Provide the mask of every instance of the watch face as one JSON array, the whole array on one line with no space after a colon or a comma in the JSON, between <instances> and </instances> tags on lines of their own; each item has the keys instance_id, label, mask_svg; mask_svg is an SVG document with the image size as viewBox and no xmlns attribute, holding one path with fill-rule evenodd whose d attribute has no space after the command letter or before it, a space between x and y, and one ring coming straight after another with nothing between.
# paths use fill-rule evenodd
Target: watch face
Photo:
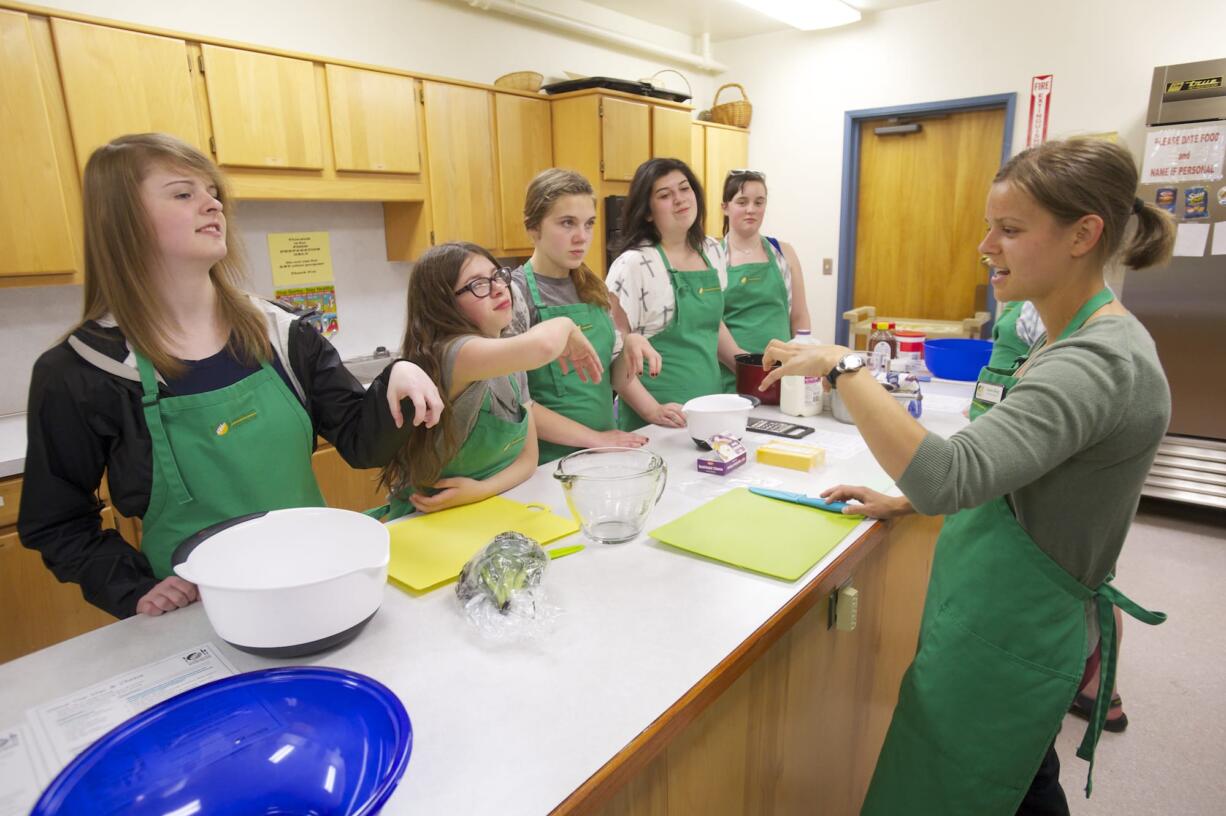
<instances>
[{"instance_id":1,"label":"watch face","mask_svg":"<svg viewBox=\"0 0 1226 816\"><path fill-rule=\"evenodd\" d=\"M864 358L860 355L856 354L849 354L840 361L840 368L844 371L854 371L862 368L865 364Z\"/></svg>"}]
</instances>

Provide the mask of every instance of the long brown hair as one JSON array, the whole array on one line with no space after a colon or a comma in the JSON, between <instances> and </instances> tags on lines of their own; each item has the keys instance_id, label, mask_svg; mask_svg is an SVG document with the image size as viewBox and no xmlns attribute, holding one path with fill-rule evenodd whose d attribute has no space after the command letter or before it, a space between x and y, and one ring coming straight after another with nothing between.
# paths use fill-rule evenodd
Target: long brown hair
<instances>
[{"instance_id":1,"label":"long brown hair","mask_svg":"<svg viewBox=\"0 0 1226 816\"><path fill-rule=\"evenodd\" d=\"M701 184L685 161L673 158L653 158L638 167L632 180L623 213L621 226L623 241L618 253L647 244L656 244L660 242L661 236L655 224L650 220L652 187L656 181L674 171L682 172L696 195L696 219L687 232L687 243L696 252L701 252L705 234L705 198Z\"/></svg>"},{"instance_id":2,"label":"long brown hair","mask_svg":"<svg viewBox=\"0 0 1226 816\"><path fill-rule=\"evenodd\" d=\"M83 323L111 315L130 344L150 360L159 372L172 378L183 373L185 366L168 351L173 328L162 305L155 279L156 239L140 196L140 184L154 166L163 166L206 178L215 187L226 218L226 255L210 269L222 319L230 331L228 349L238 359L252 365L272 355L265 318L240 286L246 277L231 200L225 179L211 160L183 141L161 133L124 135L95 150L86 164L83 179L84 243L85 261Z\"/></svg>"},{"instance_id":3,"label":"long brown hair","mask_svg":"<svg viewBox=\"0 0 1226 816\"><path fill-rule=\"evenodd\" d=\"M595 201L594 190L586 178L576 171L552 168L541 172L530 183L527 189L523 213L525 228L530 231L537 230L556 202L563 197L573 195L588 195ZM583 263L569 272L580 301L606 309L610 308L608 289L604 282Z\"/></svg>"},{"instance_id":4,"label":"long brown hair","mask_svg":"<svg viewBox=\"0 0 1226 816\"><path fill-rule=\"evenodd\" d=\"M444 466L456 454L461 444L454 421L452 403L444 377L444 357L451 342L463 335L481 334L480 328L468 319L459 308L454 290L462 268L473 255L487 259L498 268L498 261L483 247L468 242L448 242L432 248L423 254L413 265L408 284L406 328L401 350L402 357L416 364L438 385L444 407L438 424L432 429L420 424L411 430L408 440L382 470L381 483L392 493L408 487L420 489L436 483Z\"/></svg>"},{"instance_id":5,"label":"long brown hair","mask_svg":"<svg viewBox=\"0 0 1226 816\"><path fill-rule=\"evenodd\" d=\"M1009 182L1032 197L1061 223L1070 224L1087 215L1097 215L1103 220L1103 230L1097 251L1104 263L1115 255L1123 242L1130 215L1137 214L1136 230L1123 255L1124 263L1136 270L1165 263L1172 254L1175 229L1169 214L1135 197L1139 174L1127 148L1101 139L1076 138L1045 143L1022 152L1008 161L995 176L994 183Z\"/></svg>"}]
</instances>

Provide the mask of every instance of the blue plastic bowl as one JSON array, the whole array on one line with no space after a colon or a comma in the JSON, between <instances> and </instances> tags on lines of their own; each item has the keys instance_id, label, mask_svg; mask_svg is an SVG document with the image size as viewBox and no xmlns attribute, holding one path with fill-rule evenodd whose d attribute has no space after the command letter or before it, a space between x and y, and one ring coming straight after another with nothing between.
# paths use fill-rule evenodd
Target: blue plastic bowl
<instances>
[{"instance_id":1,"label":"blue plastic bowl","mask_svg":"<svg viewBox=\"0 0 1226 816\"><path fill-rule=\"evenodd\" d=\"M992 342L978 339L952 338L926 340L924 347L925 364L934 376L948 380L976 381L980 371L989 361L993 346Z\"/></svg>"},{"instance_id":2,"label":"blue plastic bowl","mask_svg":"<svg viewBox=\"0 0 1226 816\"><path fill-rule=\"evenodd\" d=\"M264 670L233 676L188 691L160 703L113 729L76 757L51 783L34 807L32 814L122 813L127 814L373 814L379 811L405 772L411 750L412 726L403 705L389 689L368 677L338 669L297 667Z\"/></svg>"}]
</instances>

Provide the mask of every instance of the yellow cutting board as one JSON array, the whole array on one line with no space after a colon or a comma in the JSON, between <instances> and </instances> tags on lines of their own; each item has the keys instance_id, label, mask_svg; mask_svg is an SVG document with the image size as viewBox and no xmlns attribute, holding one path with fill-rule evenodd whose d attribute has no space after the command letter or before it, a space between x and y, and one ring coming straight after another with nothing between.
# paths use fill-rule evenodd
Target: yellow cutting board
<instances>
[{"instance_id":1,"label":"yellow cutting board","mask_svg":"<svg viewBox=\"0 0 1226 816\"><path fill-rule=\"evenodd\" d=\"M746 569L791 581L797 580L825 556L864 519L859 516L847 516L752 494L744 487L728 492L650 533L652 537L671 546Z\"/></svg>"},{"instance_id":2,"label":"yellow cutting board","mask_svg":"<svg viewBox=\"0 0 1226 816\"><path fill-rule=\"evenodd\" d=\"M420 513L389 525L390 549L389 577L417 591L433 588L457 577L464 564L499 533L512 529L543 544L576 532L579 528L575 521L556 515L543 505L529 505L496 496L476 503L431 513Z\"/></svg>"}]
</instances>

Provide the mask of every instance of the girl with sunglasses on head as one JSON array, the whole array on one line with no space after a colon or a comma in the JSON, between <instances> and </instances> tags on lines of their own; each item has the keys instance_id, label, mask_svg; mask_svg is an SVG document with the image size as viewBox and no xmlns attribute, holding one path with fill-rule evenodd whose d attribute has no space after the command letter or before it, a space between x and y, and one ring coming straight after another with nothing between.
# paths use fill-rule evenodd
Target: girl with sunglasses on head
<instances>
[{"instance_id":1,"label":"girl with sunglasses on head","mask_svg":"<svg viewBox=\"0 0 1226 816\"><path fill-rule=\"evenodd\" d=\"M621 379L622 369L641 374L646 357L649 372L659 373L660 358L643 335L630 333L619 302L611 298L604 282L585 266L583 259L590 245L596 216L594 192L589 182L577 172L554 168L542 172L529 184L524 205L524 223L536 250L529 261L511 273L514 292L512 323L507 335L521 334L533 326L557 316L573 318L594 346L606 370L615 369L612 376L597 382L581 381L577 372L564 373L556 361L528 372L527 377L533 399L532 409L538 433L539 462L551 461L580 448L611 446L639 447L647 443L647 437L615 428L612 381Z\"/></svg>"},{"instance_id":2,"label":"girl with sunglasses on head","mask_svg":"<svg viewBox=\"0 0 1226 816\"><path fill-rule=\"evenodd\" d=\"M649 423L672 427L685 427L681 403L698 396L722 393L720 362L732 370L738 347L722 321L724 309L725 260L720 243L704 234L703 224L705 212L702 188L688 165L677 159L656 157L639 166L632 180L623 215L623 251L611 266L605 282L626 312L630 330L648 337L664 362L658 376L631 378L619 386L619 427L630 431Z\"/></svg>"},{"instance_id":3,"label":"girl with sunglasses on head","mask_svg":"<svg viewBox=\"0 0 1226 816\"><path fill-rule=\"evenodd\" d=\"M1169 424L1171 405L1167 382L1152 338L1104 285L1104 265L1124 246L1123 261L1134 270L1162 265L1171 256L1175 230L1167 214L1135 197L1139 172L1126 148L1098 139L1045 142L1010 159L996 175L986 200L987 234L979 246L993 268L991 282L1000 301L1033 301L1047 335L1003 368L984 367L976 384L970 424L947 440L926 431L864 369L864 358L840 346L805 347L772 342L765 362L783 361L763 382L787 375L829 375L874 456L904 494L896 499L861 487L833 486L823 498L854 501L846 511L886 518L912 511L946 515L934 557L916 656L902 681L899 698L864 804L864 814L1068 814L1053 740L1078 692L1089 653L1099 643L1102 677L1077 756L1091 762L1107 717L1116 667L1115 608L1151 625L1166 619L1130 600L1111 582L1151 464Z\"/></svg>"},{"instance_id":4,"label":"girl with sunglasses on head","mask_svg":"<svg viewBox=\"0 0 1226 816\"><path fill-rule=\"evenodd\" d=\"M501 266L487 250L474 244L454 242L431 248L414 263L408 285L406 330L401 355L417 364L439 385L444 408L440 422L432 428L416 427L383 471L383 482L392 494L385 512L391 519L416 511L429 512L480 501L524 482L537 467L538 445L526 373L558 360L563 374L574 368L582 382L601 382L603 367L599 356L577 323L569 316L550 317L517 336L502 337L512 318L511 270Z\"/></svg>"},{"instance_id":5,"label":"girl with sunglasses on head","mask_svg":"<svg viewBox=\"0 0 1226 816\"><path fill-rule=\"evenodd\" d=\"M324 504L310 464L317 436L332 442L351 467L382 466L403 441L400 397L411 398L414 423L433 424L442 405L436 388L416 365L396 361L366 390L344 367L331 344L297 316L240 288L246 276L225 179L213 162L191 146L162 133L121 136L93 152L83 172L85 274L83 321L35 363L30 389L27 453L18 528L23 545L36 550L60 581L78 583L86 600L116 617L167 612L197 600L197 587L171 573L171 555L180 542L205 527L253 512ZM101 524L97 495L105 472L112 504L121 514L142 519L140 550Z\"/></svg>"},{"instance_id":6,"label":"girl with sunglasses on head","mask_svg":"<svg viewBox=\"0 0 1226 816\"><path fill-rule=\"evenodd\" d=\"M772 340L786 341L801 330L810 330L810 324L800 263L791 245L760 234L768 202L765 174L751 170L731 170L724 181L722 200L724 219L722 248L728 263L727 281L724 291L724 321L740 351L760 355ZM735 392L735 369L725 368L721 371L724 391Z\"/></svg>"}]
</instances>

